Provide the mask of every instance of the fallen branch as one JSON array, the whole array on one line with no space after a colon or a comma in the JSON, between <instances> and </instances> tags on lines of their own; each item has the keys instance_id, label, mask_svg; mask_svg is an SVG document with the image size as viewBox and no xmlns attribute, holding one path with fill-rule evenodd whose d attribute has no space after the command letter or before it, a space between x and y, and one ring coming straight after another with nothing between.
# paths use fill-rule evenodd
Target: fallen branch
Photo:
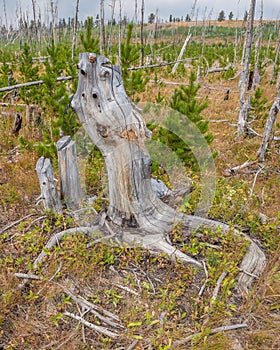
<instances>
[{"instance_id":1,"label":"fallen branch","mask_svg":"<svg viewBox=\"0 0 280 350\"><path fill-rule=\"evenodd\" d=\"M42 278L43 277L32 274L16 273L15 272L14 276L20 278L26 279L37 280L42 280Z\"/></svg>"},{"instance_id":2,"label":"fallen branch","mask_svg":"<svg viewBox=\"0 0 280 350\"><path fill-rule=\"evenodd\" d=\"M143 69L148 69L160 67L172 65L176 64L177 63L184 62L187 60L183 59L185 60L178 60L171 62L161 62L157 64L154 64L142 66L132 67L128 68L128 71L131 71Z\"/></svg>"},{"instance_id":3,"label":"fallen branch","mask_svg":"<svg viewBox=\"0 0 280 350\"><path fill-rule=\"evenodd\" d=\"M0 88L0 92L9 91L18 89L22 87L29 87L39 85L45 84L43 80L39 80L37 81L30 82L18 84L10 86L8 86ZM74 78L71 76L67 76L65 77L60 77L55 80L58 82L64 81L71 80Z\"/></svg>"},{"instance_id":4,"label":"fallen branch","mask_svg":"<svg viewBox=\"0 0 280 350\"><path fill-rule=\"evenodd\" d=\"M207 74L209 73L213 73L227 71L233 66L230 63L228 66L224 67L217 67L211 68L207 70Z\"/></svg>"},{"instance_id":5,"label":"fallen branch","mask_svg":"<svg viewBox=\"0 0 280 350\"><path fill-rule=\"evenodd\" d=\"M223 271L219 278L218 277L217 283L215 287L213 292L212 299L214 302L217 299L219 290L220 290L221 284L224 279L227 275L227 271Z\"/></svg>"},{"instance_id":6,"label":"fallen branch","mask_svg":"<svg viewBox=\"0 0 280 350\"><path fill-rule=\"evenodd\" d=\"M28 215L10 224L2 229L1 228L0 234L1 234L13 227L17 225L28 218L34 216L38 214L35 213L31 213L33 214L28 214Z\"/></svg>"},{"instance_id":7,"label":"fallen branch","mask_svg":"<svg viewBox=\"0 0 280 350\"><path fill-rule=\"evenodd\" d=\"M102 315L98 312L96 310L96 305L93 304L88 301L82 297L78 295L77 296L75 295L69 290L65 288L63 288L67 295L71 297L71 299L84 308L88 311L90 312L100 320L108 325L118 329L125 329L125 327L117 323ZM110 317L112 316L116 317L114 314L113 316L110 312Z\"/></svg>"},{"instance_id":8,"label":"fallen branch","mask_svg":"<svg viewBox=\"0 0 280 350\"><path fill-rule=\"evenodd\" d=\"M247 328L248 328L248 325L246 324L235 324L237 325L224 326L218 327L214 329L210 330L209 335L212 335L221 332L229 331L238 329ZM203 332L199 332L199 333L194 334L187 337L181 340L177 341L174 342L170 349L176 349L172 346L175 345L182 345L192 340L194 338L203 335Z\"/></svg>"},{"instance_id":9,"label":"fallen branch","mask_svg":"<svg viewBox=\"0 0 280 350\"><path fill-rule=\"evenodd\" d=\"M94 330L99 333L103 334L111 338L116 338L120 335L117 333L115 333L102 326L98 326L94 324L87 321L81 317L72 313L65 311L64 315L72 318L78 321L84 325Z\"/></svg>"},{"instance_id":10,"label":"fallen branch","mask_svg":"<svg viewBox=\"0 0 280 350\"><path fill-rule=\"evenodd\" d=\"M76 228L73 228L62 231L53 235L46 244L41 252L33 264L33 268L36 270L38 266L42 261L47 254L46 250L47 251L55 246L59 244L63 237L68 236L69 236L80 233L91 235L95 230L95 229L88 227L80 227Z\"/></svg>"},{"instance_id":11,"label":"fallen branch","mask_svg":"<svg viewBox=\"0 0 280 350\"><path fill-rule=\"evenodd\" d=\"M140 340L135 339L136 340L133 340L132 344L126 349L128 350L133 350L137 345L139 341Z\"/></svg>"},{"instance_id":12,"label":"fallen branch","mask_svg":"<svg viewBox=\"0 0 280 350\"><path fill-rule=\"evenodd\" d=\"M253 193L257 178L260 173L264 169L264 165L261 165L260 168L256 173L254 177L252 188L251 188L249 197L252 197Z\"/></svg>"},{"instance_id":13,"label":"fallen branch","mask_svg":"<svg viewBox=\"0 0 280 350\"><path fill-rule=\"evenodd\" d=\"M209 280L208 275L208 273L205 262L203 261L202 261L204 269L205 275L205 281L200 290L198 295L200 298L203 294L206 286Z\"/></svg>"},{"instance_id":14,"label":"fallen branch","mask_svg":"<svg viewBox=\"0 0 280 350\"><path fill-rule=\"evenodd\" d=\"M242 164L228 169L226 169L226 173L228 176L233 175L239 172L239 171L251 166L252 165L256 164L258 162L256 161L246 161Z\"/></svg>"},{"instance_id":15,"label":"fallen branch","mask_svg":"<svg viewBox=\"0 0 280 350\"><path fill-rule=\"evenodd\" d=\"M44 219L48 217L44 215L45 216L42 216L38 218L37 218L31 222L27 228L26 227L25 232L29 232L28 231L35 223Z\"/></svg>"}]
</instances>

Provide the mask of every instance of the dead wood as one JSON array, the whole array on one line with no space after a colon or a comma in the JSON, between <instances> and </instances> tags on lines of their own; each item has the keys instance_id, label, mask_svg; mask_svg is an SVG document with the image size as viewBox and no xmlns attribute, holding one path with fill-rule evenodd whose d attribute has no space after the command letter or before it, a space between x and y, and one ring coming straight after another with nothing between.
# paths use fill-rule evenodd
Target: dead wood
<instances>
[{"instance_id":1,"label":"dead wood","mask_svg":"<svg viewBox=\"0 0 280 350\"><path fill-rule=\"evenodd\" d=\"M39 85L44 84L44 82L43 80L39 80L37 81L29 82L25 83L17 84L10 86L8 86L0 88L0 92L9 91L21 88L22 87L27 87ZM72 76L69 76L65 77L60 77L56 79L57 82L69 80L73 79L73 77Z\"/></svg>"},{"instance_id":2,"label":"dead wood","mask_svg":"<svg viewBox=\"0 0 280 350\"><path fill-rule=\"evenodd\" d=\"M64 315L72 318L78 321L84 325L94 330L99 333L106 335L108 337L112 338L116 338L120 335L118 333L110 331L105 327L96 325L92 323L87 321L83 318L80 316L74 314L67 311L66 312L65 310Z\"/></svg>"},{"instance_id":3,"label":"dead wood","mask_svg":"<svg viewBox=\"0 0 280 350\"><path fill-rule=\"evenodd\" d=\"M0 230L0 234L1 234L7 231L13 227L17 225L28 218L33 216L37 215L36 213L32 213L30 214L29 214L26 216L12 223L5 227Z\"/></svg>"},{"instance_id":4,"label":"dead wood","mask_svg":"<svg viewBox=\"0 0 280 350\"><path fill-rule=\"evenodd\" d=\"M131 102L126 94L122 81L120 66L112 65L106 57L89 53L82 53L78 64L79 74L79 81L77 90L72 100L72 106L93 142L97 145L104 157L108 172L109 190L109 200L110 204L106 214L109 221L119 229L119 233L116 238L119 243L125 242L134 245L140 245L148 249L166 253L172 258L176 258L203 268L202 263L188 256L172 246L168 241L167 236L176 222L182 221L190 232L202 226L206 226L215 229L220 228L224 233L230 229L228 225L199 217L191 216L184 216L162 202L156 195L152 188L150 178L151 160L145 145L145 140L151 136L140 113ZM265 266L265 257L262 251L249 237L234 230L234 234L244 236L250 243L250 248L247 252L242 263L242 269L254 275L259 275ZM248 291L254 279L242 271L239 277L241 291Z\"/></svg>"},{"instance_id":5,"label":"dead wood","mask_svg":"<svg viewBox=\"0 0 280 350\"><path fill-rule=\"evenodd\" d=\"M147 128L138 109L131 103L123 87L120 67L111 64L107 58L90 53L81 53L79 64L79 81L77 90L71 102L72 107L77 113L82 124L92 140L99 148L104 157L108 172L109 192L109 206L105 214L93 228L85 227L68 230L55 234L44 247L49 249L59 242L63 236L80 232L90 234L97 230L110 235L118 244L128 244L132 246L141 246L152 251L165 253L172 259L178 259L202 269L204 264L175 248L169 241L168 235L175 223L182 222L184 228L190 233L202 227L206 227L226 233L230 230L229 226L223 223L196 216L184 215L162 202L158 197L152 187L150 174L151 170L151 160L145 145L145 140L150 137L150 132ZM249 247L241 264L238 279L238 289L247 294L256 276L260 276L265 266L265 255L253 240L247 235L234 229L233 235L244 237L249 243ZM45 255L44 249L34 263L35 270Z\"/></svg>"},{"instance_id":6,"label":"dead wood","mask_svg":"<svg viewBox=\"0 0 280 350\"><path fill-rule=\"evenodd\" d=\"M83 193L80 184L78 169L77 157L76 148L76 144L74 140L72 140L70 136L65 136L58 140L56 145L58 153L58 158L60 178L60 199L65 201L68 209L73 210L77 209L79 206L83 197Z\"/></svg>"},{"instance_id":7,"label":"dead wood","mask_svg":"<svg viewBox=\"0 0 280 350\"><path fill-rule=\"evenodd\" d=\"M210 332L211 335L222 332L235 330L244 328L248 328L248 325L246 324L237 324L235 325L223 326L212 329ZM200 332L191 335L183 339L174 342L170 349L175 349L174 345L176 346L185 344L186 343L187 343L196 337L201 335L204 333Z\"/></svg>"},{"instance_id":8,"label":"dead wood","mask_svg":"<svg viewBox=\"0 0 280 350\"><path fill-rule=\"evenodd\" d=\"M260 160L260 161L264 161L266 152L273 138L273 136L272 131L275 124L277 115L280 109L280 91L279 89L278 94L278 95L273 104L270 110L266 123L265 130L263 136L262 143L258 151L257 155Z\"/></svg>"},{"instance_id":9,"label":"dead wood","mask_svg":"<svg viewBox=\"0 0 280 350\"><path fill-rule=\"evenodd\" d=\"M41 191L41 198L43 201L45 210L50 210L58 214L62 214L62 205L59 198L57 189L56 185L57 181L54 176L53 170L51 164L50 159L42 157L38 160L36 166L36 170L39 180Z\"/></svg>"}]
</instances>

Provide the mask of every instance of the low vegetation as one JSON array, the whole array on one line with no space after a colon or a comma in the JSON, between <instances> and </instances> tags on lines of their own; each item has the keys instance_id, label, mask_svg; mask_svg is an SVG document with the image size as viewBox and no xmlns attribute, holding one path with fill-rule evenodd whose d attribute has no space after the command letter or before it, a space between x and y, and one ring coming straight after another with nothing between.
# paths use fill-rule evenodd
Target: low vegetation
<instances>
[{"instance_id":1,"label":"low vegetation","mask_svg":"<svg viewBox=\"0 0 280 350\"><path fill-rule=\"evenodd\" d=\"M54 234L78 226L71 212L65 208L63 215L46 212L38 199L40 192L35 167L40 156L50 157L57 178L58 174L56 143L62 134L75 136L81 126L69 103L77 85L76 66L79 52L87 50L99 52L98 40L93 40L97 30L89 19L90 28L80 28L73 61L71 57L71 35L62 36L57 32L56 43L52 38L40 47L41 61L37 57L39 43L14 40L0 49L0 134L0 347L7 350L44 349L177 349L244 349L275 350L280 348L279 293L280 266L279 137L279 115L276 121L272 140L264 162L259 163L257 155L269 111L277 95L277 76L280 65L279 57L274 65L280 23L266 23L259 60L260 86L247 92L251 97L251 107L248 118L250 127L245 137L237 137L237 126L239 103L239 74L242 69L243 34L246 29L240 23L235 33L231 21L223 21L221 27L209 26L202 41L202 26L192 27L192 38L175 73L171 73L172 65L163 65L134 71L130 68L140 66L140 47L136 33L138 28L128 25L126 29L128 35L121 44L123 77L131 99L140 106L151 106L171 107L182 114L182 120L169 120L172 130L188 124L184 118L189 117L195 123L211 149L216 167L214 199L208 213L209 218L223 222L246 233L262 247L267 257L267 266L261 277L257 279L249 295L240 294L236 287L236 280L241 259L247 247L246 241L231 234L222 235L218 230L201 229L188 235L179 222L168 235L173 245L195 258L199 257L204 263L204 272L178 261L172 261L163 254L156 255L143 249L117 245L112 241L106 242L97 234L89 237L81 232L66 237L52 249L46 249L45 244ZM152 176L162 180L173 190L183 185L186 178L191 179L192 183L186 196L179 196L170 204L186 214L194 214L201 194L201 174L193 155L175 134L156 126L156 120L151 118L148 123L154 139L171 148L178 155L180 166L166 156L164 161L154 161ZM87 138L79 138L79 159L87 195L94 198L88 210L87 220L93 223L98 214L102 214L108 204L105 163L97 148L90 144ZM145 66L176 61L189 28L182 23L169 23L168 27L160 29L155 39L149 41L154 29L146 25ZM114 27L115 39L111 48L103 54L116 63L118 53L117 28ZM2 91L1 87L41 80L41 84ZM16 112L22 116L22 127L15 134L13 126ZM43 249L47 255L35 270L33 263ZM68 80L57 81L58 77L72 77ZM250 166L236 168L248 161ZM2 35L1 41L6 43L7 37ZM212 67L224 70L211 72ZM251 66L255 66L253 53Z\"/></svg>"}]
</instances>

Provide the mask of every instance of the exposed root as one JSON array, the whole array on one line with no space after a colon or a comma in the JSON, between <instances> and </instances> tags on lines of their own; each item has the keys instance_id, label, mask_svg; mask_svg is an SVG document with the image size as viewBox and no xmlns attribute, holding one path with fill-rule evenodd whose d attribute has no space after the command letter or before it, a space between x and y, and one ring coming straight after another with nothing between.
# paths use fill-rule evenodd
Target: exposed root
<instances>
[{"instance_id":1,"label":"exposed root","mask_svg":"<svg viewBox=\"0 0 280 350\"><path fill-rule=\"evenodd\" d=\"M79 233L83 233L90 236L95 232L99 231L103 233L111 233L103 238L114 239L117 244L127 244L131 246L140 246L151 251L167 254L173 260L179 260L193 265L203 270L203 264L199 261L189 256L167 242L167 233L157 234L146 234L145 230L138 229L134 228L130 230L118 228L116 232L112 229L105 218L103 227L98 226L90 227L81 227L69 229L55 234L49 240L33 264L35 271L41 262L42 262L48 251L61 241L63 237ZM233 230L234 235L244 237L250 244L250 245L240 265L240 271L237 282L237 288L241 293L248 294L253 283L261 274L264 269L266 262L266 258L264 253L252 239L247 235L237 230ZM191 233L201 227L206 227L214 229L219 229L225 233L230 230L229 226L220 222L215 221L195 216L187 215L183 216L179 214L177 221L181 220ZM100 242L99 238L92 244ZM175 221L173 216L173 223Z\"/></svg>"}]
</instances>

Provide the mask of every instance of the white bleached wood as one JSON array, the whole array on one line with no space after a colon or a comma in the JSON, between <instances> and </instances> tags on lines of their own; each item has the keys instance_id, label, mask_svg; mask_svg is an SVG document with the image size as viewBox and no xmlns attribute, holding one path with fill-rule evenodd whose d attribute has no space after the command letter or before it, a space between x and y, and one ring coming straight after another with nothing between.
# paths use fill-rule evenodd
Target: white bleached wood
<instances>
[{"instance_id":1,"label":"white bleached wood","mask_svg":"<svg viewBox=\"0 0 280 350\"><path fill-rule=\"evenodd\" d=\"M60 178L60 196L61 200L64 200L67 206L70 210L74 210L78 208L80 204L83 197L83 193L80 184L78 169L77 157L76 148L76 144L74 140L72 140L70 136L65 136L58 140L56 145L58 153L58 157Z\"/></svg>"},{"instance_id":2,"label":"white bleached wood","mask_svg":"<svg viewBox=\"0 0 280 350\"><path fill-rule=\"evenodd\" d=\"M57 182L54 176L53 170L51 164L50 159L42 157L40 157L36 165L36 169L39 180L41 191L41 197L43 201L45 210L51 210L55 213L62 214L62 205L59 198L57 188Z\"/></svg>"},{"instance_id":3,"label":"white bleached wood","mask_svg":"<svg viewBox=\"0 0 280 350\"><path fill-rule=\"evenodd\" d=\"M228 225L200 217L180 214L160 200L153 191L150 178L151 160L145 145L145 139L151 135L141 115L127 96L122 81L120 66L112 65L107 58L96 54L84 52L80 54L78 67L79 71L79 81L77 90L71 103L87 133L100 150L104 157L108 173L109 191L109 206L106 216L110 223L114 227L113 231L117 233L116 238L117 242L141 246L154 251L164 252L172 258L182 260L202 269L202 263L174 248L168 241L168 235L175 223L182 222L185 230L190 233L202 227L217 229L225 233L231 229ZM254 275L259 276L265 267L265 256L261 249L245 234L234 230L233 235L242 236L251 243L242 262L238 286L243 292L248 292L254 280ZM250 272L251 276L243 271Z\"/></svg>"}]
</instances>

